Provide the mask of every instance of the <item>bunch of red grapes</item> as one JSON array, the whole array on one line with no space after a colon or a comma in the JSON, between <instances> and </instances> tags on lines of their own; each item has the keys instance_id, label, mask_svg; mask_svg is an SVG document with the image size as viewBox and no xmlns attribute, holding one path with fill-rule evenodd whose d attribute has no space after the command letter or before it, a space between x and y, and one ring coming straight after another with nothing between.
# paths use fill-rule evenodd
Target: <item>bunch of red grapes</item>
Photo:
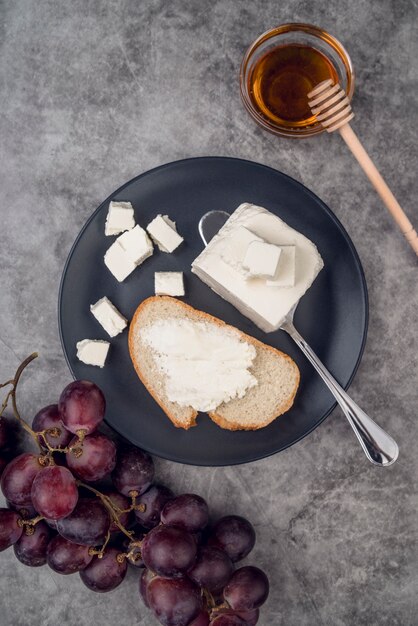
<instances>
[{"instance_id":1,"label":"bunch of red grapes","mask_svg":"<svg viewBox=\"0 0 418 626\"><path fill-rule=\"evenodd\" d=\"M138 589L144 602L164 626L254 626L258 620L260 607L268 598L269 584L265 573L252 565L235 569L235 563L248 555L255 543L255 532L250 522L239 516L223 517L210 527L208 506L203 498L194 494L183 494L176 497L168 487L154 482L153 460L147 453L133 446L119 445L96 430L104 418L105 399L100 389L89 381L75 381L65 388L57 404L48 406L37 413L29 430L39 445L40 453L25 452L9 460L12 443L9 422L0 416L0 465L1 487L9 508L0 508L0 552L12 545L19 562L34 567L47 564L56 572L63 574L79 573L82 583L95 592L112 591L123 581L129 564L142 570ZM15 416L21 421L14 401Z\"/></svg>"}]
</instances>

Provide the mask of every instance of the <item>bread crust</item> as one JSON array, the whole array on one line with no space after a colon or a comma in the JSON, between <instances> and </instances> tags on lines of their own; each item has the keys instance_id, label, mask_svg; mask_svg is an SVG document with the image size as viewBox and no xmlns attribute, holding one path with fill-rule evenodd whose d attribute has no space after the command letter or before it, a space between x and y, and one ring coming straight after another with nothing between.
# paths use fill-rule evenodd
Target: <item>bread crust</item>
<instances>
[{"instance_id":1,"label":"bread crust","mask_svg":"<svg viewBox=\"0 0 418 626\"><path fill-rule=\"evenodd\" d=\"M291 408L299 386L300 376L299 368L290 356L277 349L262 342L217 318L170 296L151 296L140 303L134 314L129 327L128 341L129 353L137 375L148 391L176 427L187 429L196 425L196 419L198 411L193 411L188 423L181 422L170 412L170 408L162 402L156 391L141 368L140 364L135 356L134 343L134 334L135 328L143 311L154 302L164 300L194 314L200 320L216 324L220 327L232 328L239 333L242 339L250 343L257 349L270 351L284 359L293 367L296 375L296 382L292 393L287 402L276 407L274 414L267 416L265 420L243 425L239 421L235 422L228 420L219 412L208 412L209 417L221 428L233 431L238 430L256 430L266 426Z\"/></svg>"},{"instance_id":2,"label":"bread crust","mask_svg":"<svg viewBox=\"0 0 418 626\"><path fill-rule=\"evenodd\" d=\"M215 423L222 428L233 431L240 430L246 430L248 431L257 430L265 427L271 423L281 415L288 411L292 406L299 386L300 378L300 373L298 368L298 378L293 393L288 402L280 406L278 413L273 416L271 416L262 422L255 422L252 424L247 424L243 425L239 422L235 423L225 419L222 415L212 412L208 414Z\"/></svg>"},{"instance_id":3,"label":"bread crust","mask_svg":"<svg viewBox=\"0 0 418 626\"><path fill-rule=\"evenodd\" d=\"M167 298L171 300L171 298L166 296L151 296L140 303L136 310L129 326L128 341L128 345L130 356L136 372L139 378L147 390L174 425L178 428L182 428L186 430L197 425L196 419L198 415L198 411L193 411L188 423L178 421L176 417L164 403L151 385L149 380L143 373L139 363L135 356L134 349L134 338L133 340L134 329L139 317L144 309L154 301L160 298ZM179 304L184 304L179 301L178 300Z\"/></svg>"}]
</instances>

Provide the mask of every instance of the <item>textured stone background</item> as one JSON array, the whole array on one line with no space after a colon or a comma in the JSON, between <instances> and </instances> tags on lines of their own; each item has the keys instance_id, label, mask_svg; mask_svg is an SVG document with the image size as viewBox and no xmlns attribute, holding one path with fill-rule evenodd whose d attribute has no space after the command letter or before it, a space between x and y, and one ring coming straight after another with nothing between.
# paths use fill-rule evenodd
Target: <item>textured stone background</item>
<instances>
[{"instance_id":1,"label":"textured stone background","mask_svg":"<svg viewBox=\"0 0 418 626\"><path fill-rule=\"evenodd\" d=\"M94 208L114 189L142 171L179 158L202 155L230 155L255 160L277 168L303 182L327 202L346 226L362 258L370 292L370 327L365 355L350 392L357 401L398 439L402 453L395 467L379 471L367 462L339 409L307 439L277 456L245 466L229 468L191 468L157 460L158 475L176 489L197 491L207 498L213 511L247 514L257 527L258 542L251 560L267 570L273 587L259 623L263 626L417 625L418 541L417 347L416 332L418 318L417 262L341 140L327 135L301 142L276 138L258 129L241 107L237 85L238 67L247 45L269 26L288 21L307 21L321 25L341 39L351 54L357 74L354 126L417 225L417 141L412 122L417 120L417 5L413 0L368 2L247 0L214 1L54 0L0 0L0 198L1 206L0 285L0 376L5 380L23 357L37 348L42 356L26 375L21 405L28 415L53 400L70 378L61 350L57 328L57 292L63 264L75 236ZM77 576L60 577L46 567L31 570L18 563L11 549L1 555L0 594L0 625L152 626L155 622L138 600L136 575L131 572L122 587L102 597L86 590Z\"/></svg>"}]
</instances>

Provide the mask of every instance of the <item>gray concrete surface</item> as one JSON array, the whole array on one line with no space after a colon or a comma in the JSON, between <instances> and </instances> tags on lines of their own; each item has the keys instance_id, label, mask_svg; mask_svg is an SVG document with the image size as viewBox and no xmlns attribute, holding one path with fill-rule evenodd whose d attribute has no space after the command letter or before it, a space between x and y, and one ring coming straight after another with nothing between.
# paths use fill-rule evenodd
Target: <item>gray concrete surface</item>
<instances>
[{"instance_id":1,"label":"gray concrete surface","mask_svg":"<svg viewBox=\"0 0 418 626\"><path fill-rule=\"evenodd\" d=\"M282 170L311 188L335 211L350 233L363 262L370 292L370 326L366 352L351 391L356 400L399 440L401 454L397 465L383 471L368 464L339 409L306 440L277 456L250 465L228 468L191 468L157 460L158 476L179 491L192 490L206 496L214 513L233 512L247 515L256 525L258 542L250 561L266 569L273 587L259 623L263 626L404 626L418 624L418 469L417 380L418 264L340 138L326 135L300 142L275 138L256 127L240 104L236 75L247 44L267 28L286 21L306 21L321 25L341 39L351 54L357 74L357 89L353 104L357 117L353 125L417 225L417 87L418 71L417 6L413 0L285 2L269 0L192 1L76 0L0 0L0 201L1 223L0 266L0 379L6 379L25 355L37 349L42 356L26 375L20 406L28 416L54 399L70 378L61 350L57 327L57 292L63 264L74 238L95 207L114 189L137 174L164 162L197 155L229 155L255 160ZM0 625L154 626L155 622L137 597L137 574L131 572L123 585L109 595L96 595L85 588L77 576L62 577L45 568L29 569L17 562L11 549L0 555Z\"/></svg>"}]
</instances>

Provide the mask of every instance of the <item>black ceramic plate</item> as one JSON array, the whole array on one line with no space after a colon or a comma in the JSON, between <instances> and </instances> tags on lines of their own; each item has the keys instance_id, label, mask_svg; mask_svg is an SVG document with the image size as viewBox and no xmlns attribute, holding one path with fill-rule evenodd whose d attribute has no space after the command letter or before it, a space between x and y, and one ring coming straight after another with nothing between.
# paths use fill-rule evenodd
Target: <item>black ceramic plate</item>
<instances>
[{"instance_id":1,"label":"black ceramic plate","mask_svg":"<svg viewBox=\"0 0 418 626\"><path fill-rule=\"evenodd\" d=\"M293 342L282 330L266 335L230 305L222 300L190 272L190 264L203 247L197 228L200 217L209 210L222 209L231 212L243 201L264 206L316 243L326 265L297 307L295 325L341 384L347 388L355 373L364 348L368 315L367 292L363 271L353 244L339 221L322 201L300 183L277 171L253 162L223 157L207 157L174 162L144 173L123 186L102 203L83 227L70 253L63 273L59 297L59 323L62 345L73 377L95 381L104 392L107 400L106 422L133 443L160 457L196 465L226 465L252 461L280 451L296 442L315 428L334 408L335 402L319 377ZM187 431L175 428L139 381L129 358L126 331L112 340L106 364L103 369L85 365L76 359L76 342L84 338L110 339L90 313L89 305L106 295L129 320L142 300L154 294L154 271L181 270L185 272L186 294L185 301L290 354L301 370L301 383L293 408L264 429L251 432L232 432L219 428L204 413L199 416L197 426ZM144 227L158 213L166 213L176 222L185 242L172 255L157 252L122 283L118 283L103 263L103 255L114 239L103 234L110 199L133 202L137 222Z\"/></svg>"}]
</instances>

